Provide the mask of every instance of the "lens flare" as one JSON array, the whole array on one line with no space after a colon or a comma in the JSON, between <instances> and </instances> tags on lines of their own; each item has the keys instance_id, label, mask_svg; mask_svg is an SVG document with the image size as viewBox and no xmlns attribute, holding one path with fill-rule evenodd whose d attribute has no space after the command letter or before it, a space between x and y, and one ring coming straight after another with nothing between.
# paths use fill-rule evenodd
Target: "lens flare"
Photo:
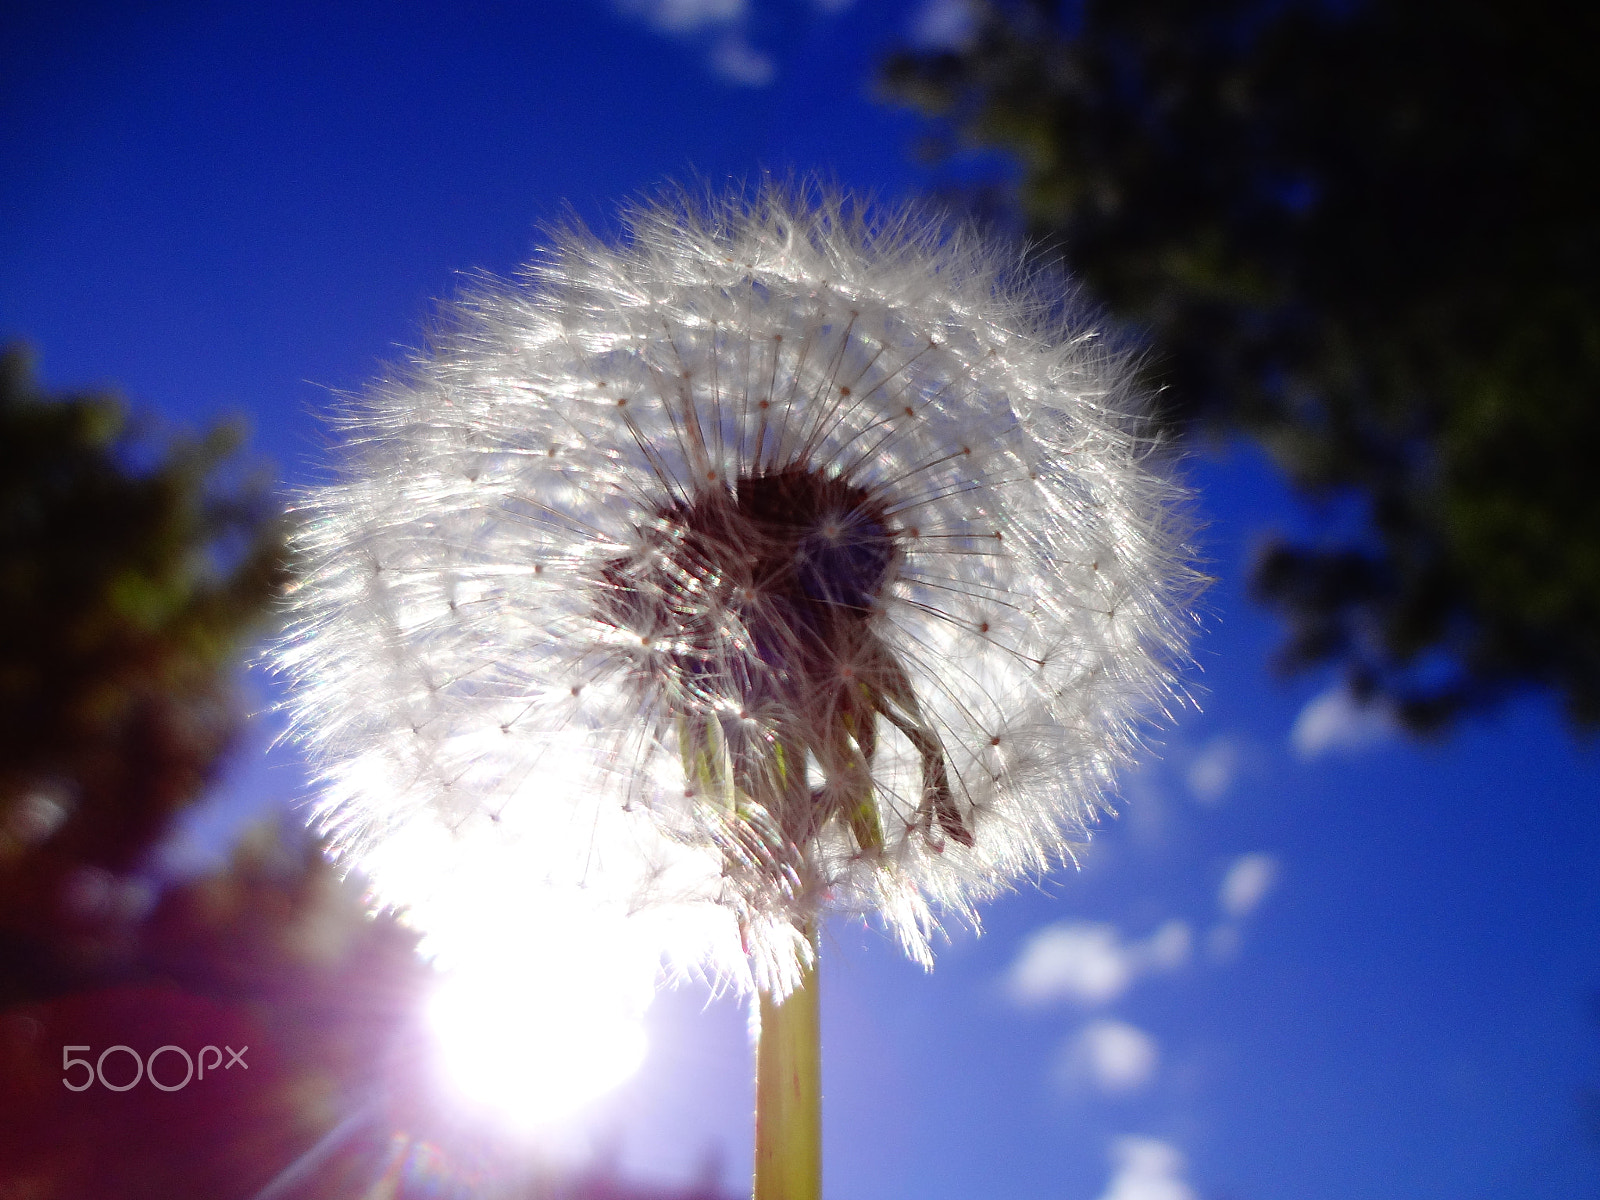
<instances>
[{"instance_id":1,"label":"lens flare","mask_svg":"<svg viewBox=\"0 0 1600 1200\"><path fill-rule=\"evenodd\" d=\"M566 972L565 979L501 968L462 970L442 980L427 1009L444 1077L462 1100L492 1112L500 1121L519 1130L535 1130L572 1116L632 1076L643 1061L647 1047L639 1009L631 1000Z\"/></svg>"},{"instance_id":2,"label":"lens flare","mask_svg":"<svg viewBox=\"0 0 1600 1200\"><path fill-rule=\"evenodd\" d=\"M652 935L649 922L630 921L625 911L597 904L594 892L571 878L559 880L546 858L552 839L523 839L469 822L452 830L424 811L356 861L372 881L375 899L395 905L423 935L420 947L441 973L426 1010L441 1079L459 1102L485 1111L513 1130L531 1131L561 1123L629 1078L642 1063L647 1048L642 1022L663 968L661 937Z\"/></svg>"}]
</instances>

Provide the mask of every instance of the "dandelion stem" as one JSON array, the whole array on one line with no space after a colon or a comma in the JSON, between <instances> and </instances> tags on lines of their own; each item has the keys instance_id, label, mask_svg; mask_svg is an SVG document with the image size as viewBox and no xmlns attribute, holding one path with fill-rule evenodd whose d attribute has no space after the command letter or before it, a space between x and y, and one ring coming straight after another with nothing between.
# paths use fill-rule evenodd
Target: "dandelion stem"
<instances>
[{"instance_id":1,"label":"dandelion stem","mask_svg":"<svg viewBox=\"0 0 1600 1200\"><path fill-rule=\"evenodd\" d=\"M805 928L813 951L812 962L802 970L799 985L781 1002L762 990L759 1000L760 1029L757 1044L754 1200L821 1200L821 1058L815 922Z\"/></svg>"}]
</instances>

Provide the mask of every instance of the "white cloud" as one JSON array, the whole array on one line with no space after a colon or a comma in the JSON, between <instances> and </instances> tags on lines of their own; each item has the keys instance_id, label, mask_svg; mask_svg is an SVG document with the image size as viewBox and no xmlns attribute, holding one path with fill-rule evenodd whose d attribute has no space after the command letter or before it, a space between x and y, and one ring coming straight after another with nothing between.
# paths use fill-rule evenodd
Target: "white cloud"
<instances>
[{"instance_id":1,"label":"white cloud","mask_svg":"<svg viewBox=\"0 0 1600 1200\"><path fill-rule=\"evenodd\" d=\"M977 31L977 15L972 0L927 0L912 18L910 33L912 44L926 50L964 50L972 44Z\"/></svg>"},{"instance_id":2,"label":"white cloud","mask_svg":"<svg viewBox=\"0 0 1600 1200\"><path fill-rule=\"evenodd\" d=\"M1354 752L1372 747L1393 738L1398 728L1391 708L1381 703L1360 704L1342 684L1324 692L1309 702L1298 715L1291 732L1291 743L1301 758L1310 760L1332 751Z\"/></svg>"},{"instance_id":3,"label":"white cloud","mask_svg":"<svg viewBox=\"0 0 1600 1200\"><path fill-rule=\"evenodd\" d=\"M1154 1077L1160 1057L1158 1044L1152 1036L1132 1025L1118 1020L1102 1019L1090 1023L1068 1044L1066 1066L1073 1077L1086 1075L1104 1092L1115 1095L1127 1094L1139 1090Z\"/></svg>"},{"instance_id":4,"label":"white cloud","mask_svg":"<svg viewBox=\"0 0 1600 1200\"><path fill-rule=\"evenodd\" d=\"M1189 960L1192 948L1192 936L1188 923L1175 918L1167 921L1142 943L1137 943L1131 948L1147 972L1175 970Z\"/></svg>"},{"instance_id":5,"label":"white cloud","mask_svg":"<svg viewBox=\"0 0 1600 1200\"><path fill-rule=\"evenodd\" d=\"M1113 1164L1113 1173L1100 1200L1197 1200L1197 1195L1184 1179L1187 1163L1182 1152L1165 1141L1143 1136L1124 1136L1113 1143L1110 1154Z\"/></svg>"},{"instance_id":6,"label":"white cloud","mask_svg":"<svg viewBox=\"0 0 1600 1200\"><path fill-rule=\"evenodd\" d=\"M1023 1004L1041 1004L1064 999L1073 999L1087 1003L1104 1003L1122 994L1132 981L1131 963L1115 926L1080 922L1052 925L1031 935L1009 973L1012 994Z\"/></svg>"},{"instance_id":7,"label":"white cloud","mask_svg":"<svg viewBox=\"0 0 1600 1200\"><path fill-rule=\"evenodd\" d=\"M726 81L737 85L759 87L769 84L776 74L776 65L772 57L752 45L748 37L749 5L746 0L613 0L622 15L642 20L657 31L704 47L710 69ZM826 8L828 0L818 0L819 7Z\"/></svg>"},{"instance_id":8,"label":"white cloud","mask_svg":"<svg viewBox=\"0 0 1600 1200\"><path fill-rule=\"evenodd\" d=\"M1018 1003L1033 1006L1069 1000L1089 1005L1101 1005L1117 998L1141 975L1173 970L1189 959L1193 939L1186 923L1172 919L1146 939L1125 943L1115 925L1089 922L1063 922L1040 929L1029 937L1008 975L1009 991Z\"/></svg>"},{"instance_id":9,"label":"white cloud","mask_svg":"<svg viewBox=\"0 0 1600 1200\"><path fill-rule=\"evenodd\" d=\"M728 24L742 20L747 12L746 0L617 0L618 8L626 15L642 18L659 30L671 33L686 33L713 25Z\"/></svg>"},{"instance_id":10,"label":"white cloud","mask_svg":"<svg viewBox=\"0 0 1600 1200\"><path fill-rule=\"evenodd\" d=\"M725 79L741 85L757 87L770 83L775 74L775 65L771 57L756 49L740 34L730 34L719 41L712 53L710 61L714 70Z\"/></svg>"},{"instance_id":11,"label":"white cloud","mask_svg":"<svg viewBox=\"0 0 1600 1200\"><path fill-rule=\"evenodd\" d=\"M1193 798L1203 805L1213 805L1220 802L1233 785L1242 764L1242 753L1234 739L1224 735L1213 739L1191 760L1186 773L1186 781Z\"/></svg>"},{"instance_id":12,"label":"white cloud","mask_svg":"<svg viewBox=\"0 0 1600 1200\"><path fill-rule=\"evenodd\" d=\"M1218 904L1224 913L1235 919L1247 916L1255 909L1276 883L1280 870L1279 860L1271 854L1258 852L1240 855L1230 865L1221 883L1218 894Z\"/></svg>"},{"instance_id":13,"label":"white cloud","mask_svg":"<svg viewBox=\"0 0 1600 1200\"><path fill-rule=\"evenodd\" d=\"M778 73L774 56L756 47L750 39L752 5L746 0L611 0L617 12L626 17L643 21L656 31L703 49L709 69L726 81L740 86L761 87L770 83ZM851 6L855 0L811 0L811 7L823 18L832 18Z\"/></svg>"},{"instance_id":14,"label":"white cloud","mask_svg":"<svg viewBox=\"0 0 1600 1200\"><path fill-rule=\"evenodd\" d=\"M1213 961L1223 962L1231 960L1237 956L1242 946L1242 935L1237 924L1223 921L1207 932L1207 953Z\"/></svg>"}]
</instances>

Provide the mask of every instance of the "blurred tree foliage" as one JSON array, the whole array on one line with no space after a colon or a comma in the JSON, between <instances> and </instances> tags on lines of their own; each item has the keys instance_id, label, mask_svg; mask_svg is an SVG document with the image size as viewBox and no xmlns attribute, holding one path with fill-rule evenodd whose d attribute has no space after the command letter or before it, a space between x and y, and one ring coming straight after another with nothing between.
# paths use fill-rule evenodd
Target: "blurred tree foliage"
<instances>
[{"instance_id":1,"label":"blurred tree foliage","mask_svg":"<svg viewBox=\"0 0 1600 1200\"><path fill-rule=\"evenodd\" d=\"M1272 541L1255 564L1254 589L1288 618L1287 666L1341 663L1358 695L1390 701L1413 729L1432 730L1529 686L1555 691L1578 728L1600 724L1600 496L1593 447L1600 443L1600 177L1587 150L1600 100L1600 9L1503 0L1215 0L1000 0L971 4L971 33L958 46L896 53L884 64L880 83L887 96L933 116L930 154L1002 150L1016 165L1010 179L976 190L978 202L1056 248L1113 314L1149 331L1152 370L1174 427L1253 435L1306 494L1359 504L1360 522L1308 544Z\"/></svg>"},{"instance_id":2,"label":"blurred tree foliage","mask_svg":"<svg viewBox=\"0 0 1600 1200\"><path fill-rule=\"evenodd\" d=\"M238 434L225 429L157 451L133 438L121 403L109 395L43 396L22 350L0 355L0 941L9 960L0 999L83 980L130 951L117 934L144 894L129 876L179 812L204 794L239 726L231 669L286 575L281 520L265 486L229 475Z\"/></svg>"}]
</instances>

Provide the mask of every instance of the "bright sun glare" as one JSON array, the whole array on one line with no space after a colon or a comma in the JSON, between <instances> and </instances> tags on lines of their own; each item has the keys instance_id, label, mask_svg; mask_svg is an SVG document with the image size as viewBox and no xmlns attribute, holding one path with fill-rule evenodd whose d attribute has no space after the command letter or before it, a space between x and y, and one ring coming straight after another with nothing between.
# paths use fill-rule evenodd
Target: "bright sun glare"
<instances>
[{"instance_id":1,"label":"bright sun glare","mask_svg":"<svg viewBox=\"0 0 1600 1200\"><path fill-rule=\"evenodd\" d=\"M659 947L641 937L637 924L595 905L580 888L551 885L536 858L537 842L507 840L500 829L448 833L431 820L418 819L366 855L363 862L382 899L400 903L423 937L420 949L434 957L442 975L426 1011L442 1075L459 1100L519 1130L533 1131L561 1123L632 1076L647 1051L642 1018L653 997L661 960Z\"/></svg>"},{"instance_id":2,"label":"bright sun glare","mask_svg":"<svg viewBox=\"0 0 1600 1200\"><path fill-rule=\"evenodd\" d=\"M644 1059L646 1041L640 1013L629 997L606 992L581 979L576 966L552 965L536 974L498 969L459 971L443 980L429 1002L428 1017L446 1076L465 1100L493 1110L504 1122L529 1131L565 1118L629 1078Z\"/></svg>"}]
</instances>

